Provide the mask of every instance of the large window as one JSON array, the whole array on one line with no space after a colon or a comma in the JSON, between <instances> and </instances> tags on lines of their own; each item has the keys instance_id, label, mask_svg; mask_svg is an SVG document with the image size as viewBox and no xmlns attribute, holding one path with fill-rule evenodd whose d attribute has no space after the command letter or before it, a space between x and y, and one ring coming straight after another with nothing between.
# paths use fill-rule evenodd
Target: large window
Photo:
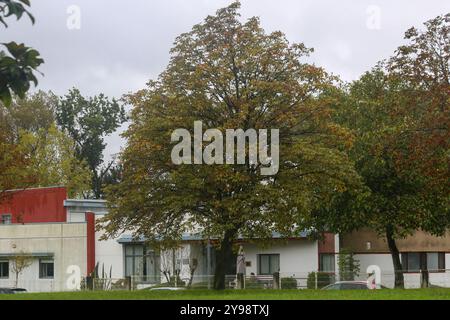
<instances>
[{"instance_id":1,"label":"large window","mask_svg":"<svg viewBox=\"0 0 450 320\"><path fill-rule=\"evenodd\" d=\"M160 262L159 257L154 251L147 248L143 245L138 244L126 245L124 249L125 251L125 276L135 276L142 277L143 281L154 282L158 282L160 275Z\"/></svg>"},{"instance_id":2,"label":"large window","mask_svg":"<svg viewBox=\"0 0 450 320\"><path fill-rule=\"evenodd\" d=\"M12 215L10 214L2 214L1 217L1 224L11 224L12 222Z\"/></svg>"},{"instance_id":3,"label":"large window","mask_svg":"<svg viewBox=\"0 0 450 320\"><path fill-rule=\"evenodd\" d=\"M409 272L418 272L421 270L427 270L431 272L437 272L445 270L445 253L402 253L402 263L404 271Z\"/></svg>"},{"instance_id":4,"label":"large window","mask_svg":"<svg viewBox=\"0 0 450 320\"><path fill-rule=\"evenodd\" d=\"M320 262L320 266L319 267L322 272L334 273L335 271L335 255L333 254L320 254L319 258Z\"/></svg>"},{"instance_id":5,"label":"large window","mask_svg":"<svg viewBox=\"0 0 450 320\"><path fill-rule=\"evenodd\" d=\"M0 278L5 279L9 278L9 261L5 260L0 260Z\"/></svg>"},{"instance_id":6,"label":"large window","mask_svg":"<svg viewBox=\"0 0 450 320\"><path fill-rule=\"evenodd\" d=\"M46 258L44 259L40 259L39 262L39 278L42 279L53 279L54 277L54 260L50 258Z\"/></svg>"},{"instance_id":7,"label":"large window","mask_svg":"<svg viewBox=\"0 0 450 320\"><path fill-rule=\"evenodd\" d=\"M258 274L261 275L272 275L275 273L280 271L280 255L278 254L261 254L259 255L258 256Z\"/></svg>"}]
</instances>

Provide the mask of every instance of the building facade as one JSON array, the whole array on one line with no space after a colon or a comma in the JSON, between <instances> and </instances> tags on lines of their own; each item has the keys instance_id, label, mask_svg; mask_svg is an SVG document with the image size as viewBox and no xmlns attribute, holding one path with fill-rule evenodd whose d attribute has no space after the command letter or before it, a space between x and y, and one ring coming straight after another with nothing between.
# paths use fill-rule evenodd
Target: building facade
<instances>
[{"instance_id":1,"label":"building facade","mask_svg":"<svg viewBox=\"0 0 450 320\"><path fill-rule=\"evenodd\" d=\"M450 232L442 237L436 237L421 231L417 231L413 235L406 238L397 240L396 243L399 250L405 278L405 285L410 288L419 288L421 284L420 280L421 276L421 271L429 271L430 284L446 287L450 287L450 253ZM382 271L382 282L387 286L392 287L394 283L394 269L391 255L385 238L378 236L374 231L367 229L362 229L357 231L347 234L342 237L341 245L355 254L355 258L360 261L361 270L366 270L370 265L378 265Z\"/></svg>"},{"instance_id":2,"label":"building facade","mask_svg":"<svg viewBox=\"0 0 450 320\"><path fill-rule=\"evenodd\" d=\"M175 271L183 281L204 281L214 274L215 259L214 240L209 241L196 234L183 235L182 247L175 251L160 252L148 247L143 239L134 239L131 235L123 234L119 238L100 241L103 232L95 230L96 221L108 213L106 202L102 200L68 200L65 188L56 187L11 191L0 206L0 287L20 287L32 291L60 291L78 289L71 286L71 280L77 272L83 277L92 273L97 265L112 279L122 279L129 276L140 280L143 286L168 281ZM323 242L309 239L307 233L301 233L297 238L283 239L274 233L274 243L270 248L262 249L255 241L240 239L239 243L245 252L246 275L264 276L279 272L284 276L305 276L309 272L321 269L333 273L336 267L337 237L327 234ZM26 257L27 265L16 277L15 263Z\"/></svg>"}]
</instances>

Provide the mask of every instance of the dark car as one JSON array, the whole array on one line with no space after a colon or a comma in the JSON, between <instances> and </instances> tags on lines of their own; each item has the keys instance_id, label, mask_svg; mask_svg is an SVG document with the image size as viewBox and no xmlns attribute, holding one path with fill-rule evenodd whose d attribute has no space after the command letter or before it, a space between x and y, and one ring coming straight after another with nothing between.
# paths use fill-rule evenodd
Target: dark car
<instances>
[{"instance_id":1,"label":"dark car","mask_svg":"<svg viewBox=\"0 0 450 320\"><path fill-rule=\"evenodd\" d=\"M13 294L15 293L12 289L8 288L0 288L0 294Z\"/></svg>"},{"instance_id":2,"label":"dark car","mask_svg":"<svg viewBox=\"0 0 450 320\"><path fill-rule=\"evenodd\" d=\"M12 288L11 290L15 293L26 293L27 291L26 289L22 288Z\"/></svg>"},{"instance_id":3,"label":"dark car","mask_svg":"<svg viewBox=\"0 0 450 320\"><path fill-rule=\"evenodd\" d=\"M340 281L342 282L337 282L333 284L327 286L322 289L323 290L371 290L372 288L368 286L368 283L363 281Z\"/></svg>"}]
</instances>

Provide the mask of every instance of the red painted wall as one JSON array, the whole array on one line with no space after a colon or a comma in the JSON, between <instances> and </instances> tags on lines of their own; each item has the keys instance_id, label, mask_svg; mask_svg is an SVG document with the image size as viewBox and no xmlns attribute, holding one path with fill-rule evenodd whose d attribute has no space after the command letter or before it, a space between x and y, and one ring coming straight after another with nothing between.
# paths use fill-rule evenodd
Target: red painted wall
<instances>
[{"instance_id":1,"label":"red painted wall","mask_svg":"<svg viewBox=\"0 0 450 320\"><path fill-rule=\"evenodd\" d=\"M64 202L67 198L67 192L65 187L57 187L53 188L44 188L15 191L8 192L6 196L0 204L0 216L3 214L12 214L12 223L35 223L58 222L66 222L67 218L66 209L64 206Z\"/></svg>"},{"instance_id":2,"label":"red painted wall","mask_svg":"<svg viewBox=\"0 0 450 320\"><path fill-rule=\"evenodd\" d=\"M87 276L90 276L95 269L96 264L95 257L95 214L90 212L86 212L85 217L86 215L87 229Z\"/></svg>"},{"instance_id":3,"label":"red painted wall","mask_svg":"<svg viewBox=\"0 0 450 320\"><path fill-rule=\"evenodd\" d=\"M318 245L318 252L321 253L335 253L335 235L331 233L326 233L322 236L324 236L324 239L323 240L319 240Z\"/></svg>"}]
</instances>

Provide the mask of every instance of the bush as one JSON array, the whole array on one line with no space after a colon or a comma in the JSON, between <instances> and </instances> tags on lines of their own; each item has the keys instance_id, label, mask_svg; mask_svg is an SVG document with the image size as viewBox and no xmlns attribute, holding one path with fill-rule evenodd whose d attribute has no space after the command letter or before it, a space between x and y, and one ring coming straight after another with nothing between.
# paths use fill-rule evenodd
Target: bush
<instances>
[{"instance_id":1,"label":"bush","mask_svg":"<svg viewBox=\"0 0 450 320\"><path fill-rule=\"evenodd\" d=\"M285 278L281 278L281 289L297 289L297 280L293 278L289 277Z\"/></svg>"},{"instance_id":2,"label":"bush","mask_svg":"<svg viewBox=\"0 0 450 320\"><path fill-rule=\"evenodd\" d=\"M355 280L355 278L359 277L360 269L360 263L358 259L355 259L353 252L346 249L342 248L339 254L338 259L338 263L340 279L342 281L351 281Z\"/></svg>"},{"instance_id":3,"label":"bush","mask_svg":"<svg viewBox=\"0 0 450 320\"><path fill-rule=\"evenodd\" d=\"M320 289L330 284L331 284L331 277L328 273L320 272L312 272L308 274L307 284L307 288L310 289L316 289L316 274L317 276L317 289Z\"/></svg>"},{"instance_id":4,"label":"bush","mask_svg":"<svg viewBox=\"0 0 450 320\"><path fill-rule=\"evenodd\" d=\"M245 289L262 289L264 288L264 284L259 282L256 277L254 278L252 278L246 279L245 284Z\"/></svg>"}]
</instances>

